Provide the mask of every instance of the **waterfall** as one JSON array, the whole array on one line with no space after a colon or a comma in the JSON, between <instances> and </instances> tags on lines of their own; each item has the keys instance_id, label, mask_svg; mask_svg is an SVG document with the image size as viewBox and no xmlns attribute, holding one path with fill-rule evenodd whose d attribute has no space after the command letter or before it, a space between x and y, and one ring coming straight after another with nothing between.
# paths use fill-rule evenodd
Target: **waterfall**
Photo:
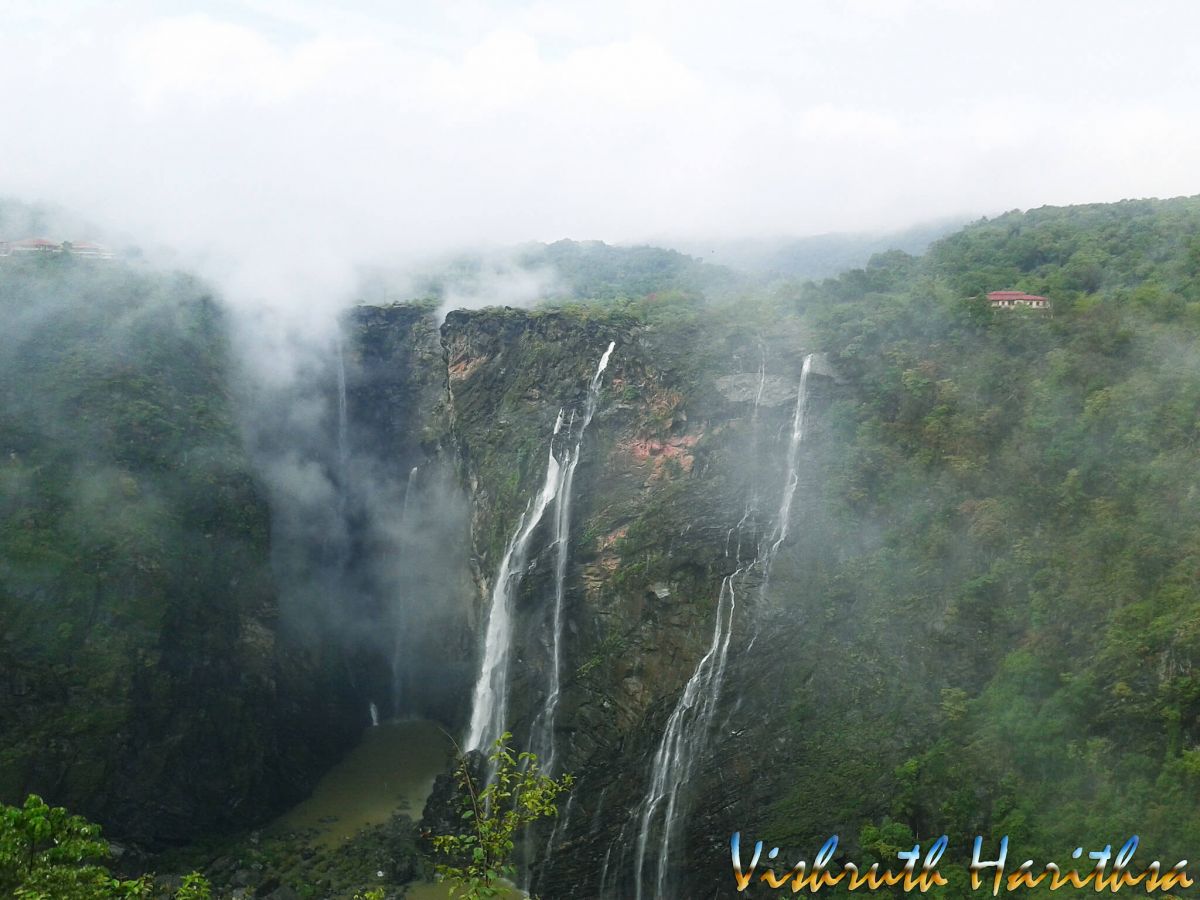
<instances>
[{"instance_id":1,"label":"waterfall","mask_svg":"<svg viewBox=\"0 0 1200 900\"><path fill-rule=\"evenodd\" d=\"M512 624L512 599L524 573L530 538L559 488L560 465L554 454L552 440L544 483L535 504L528 506L517 522L517 527L507 545L491 592L482 663L473 696L471 721L464 746L466 750L488 750L505 730L507 708L507 686ZM560 411L554 434L561 428L562 415Z\"/></svg>"},{"instance_id":2,"label":"waterfall","mask_svg":"<svg viewBox=\"0 0 1200 900\"><path fill-rule=\"evenodd\" d=\"M705 745L723 684L738 592L752 572L760 577L758 588L760 599L765 595L774 559L788 534L791 511L798 483L799 448L803 440L808 401L808 381L812 360L811 354L804 358L786 459L786 473L779 506L770 535L759 543L755 558L723 580L715 614L713 634L708 649L696 667L672 713L652 762L649 788L638 813L639 828L634 857L635 897L639 900L648 895L656 900L666 900L671 847L681 831L681 790L689 781L695 764ZM650 888L645 883L652 841L656 844ZM738 562L740 558L741 521L739 525Z\"/></svg>"},{"instance_id":3,"label":"waterfall","mask_svg":"<svg viewBox=\"0 0 1200 900\"><path fill-rule=\"evenodd\" d=\"M372 727L378 727L380 723L380 719L378 707L374 702L369 702L369 714Z\"/></svg>"},{"instance_id":4,"label":"waterfall","mask_svg":"<svg viewBox=\"0 0 1200 900\"><path fill-rule=\"evenodd\" d=\"M419 469L418 466L413 466L410 471L406 481L401 514L401 524L407 523L409 506L411 492Z\"/></svg>"},{"instance_id":5,"label":"waterfall","mask_svg":"<svg viewBox=\"0 0 1200 900\"><path fill-rule=\"evenodd\" d=\"M561 693L563 621L569 553L571 502L575 470L580 460L585 433L596 411L603 375L616 342L611 342L602 356L590 383L578 432L574 433L575 415L568 424L567 435L576 437L574 443L564 454L562 466L563 473L561 489L555 502L553 546L555 550L554 597L551 614L545 701L531 727L530 749L537 757L542 771L553 776L557 763L557 751L555 729L557 709ZM525 852L526 880L522 887L528 893L532 893L532 844L527 843ZM561 828L565 827L563 820L559 818L550 834L543 852L543 858L549 858Z\"/></svg>"},{"instance_id":6,"label":"waterfall","mask_svg":"<svg viewBox=\"0 0 1200 900\"><path fill-rule=\"evenodd\" d=\"M338 427L337 442L339 469L338 477L345 479L348 459L348 437L347 384L344 356L343 339L339 329L336 346L337 381L338 403Z\"/></svg>"},{"instance_id":7,"label":"waterfall","mask_svg":"<svg viewBox=\"0 0 1200 900\"><path fill-rule=\"evenodd\" d=\"M662 898L664 894L671 844L680 823L676 814L681 789L690 777L693 765L703 748L721 687L732 633L732 620L736 605L735 583L746 570L740 569L723 580L717 606L716 620L710 645L686 685L682 695L670 717L653 761L650 787L641 809L635 856L636 898L643 898L643 876L648 848L658 814L662 810L658 857L651 897Z\"/></svg>"},{"instance_id":8,"label":"waterfall","mask_svg":"<svg viewBox=\"0 0 1200 900\"><path fill-rule=\"evenodd\" d=\"M526 569L531 538L552 502L564 494L569 494L569 478L573 477L583 431L582 427L575 446L560 459L555 452L555 443L564 423L564 413L560 409L551 437L545 479L536 499L527 506L506 546L489 599L483 658L473 695L471 720L464 746L468 750L488 750L506 729L509 669L512 638L513 602ZM600 379L616 342L605 351L589 388L589 399L585 409L585 427L594 412ZM565 501L555 504L555 536L565 535L569 523L563 521L569 513L569 495ZM556 583L561 586L566 567L566 540L559 546L556 561ZM561 587L556 587L555 629L561 626ZM558 637L554 639L555 669L553 692L557 704Z\"/></svg>"},{"instance_id":9,"label":"waterfall","mask_svg":"<svg viewBox=\"0 0 1200 900\"><path fill-rule=\"evenodd\" d=\"M555 721L561 688L562 643L563 637L563 613L569 552L571 499L574 474L580 458L585 433L596 411L603 375L616 343L611 341L602 356L588 388L582 420L573 446L564 457L562 485L555 504L554 523L555 571L554 601L551 619L551 662L548 673L546 698L543 707L533 724L530 749L538 756L541 769L549 774L554 774L557 751L555 737ZM567 431L569 435L575 421L573 416Z\"/></svg>"},{"instance_id":10,"label":"waterfall","mask_svg":"<svg viewBox=\"0 0 1200 900\"><path fill-rule=\"evenodd\" d=\"M397 614L391 661L391 700L393 717L400 717L405 693L404 676L405 650L411 640L411 635L406 633L409 627L405 620L410 614L401 600L397 605L401 608ZM412 549L404 544L411 541L411 532L409 528L410 510L410 501L419 467L413 466L408 475L404 489L399 522L401 535L399 551L406 554L405 559L411 558Z\"/></svg>"},{"instance_id":11,"label":"waterfall","mask_svg":"<svg viewBox=\"0 0 1200 900\"><path fill-rule=\"evenodd\" d=\"M794 413L787 459L787 475L779 509L775 521L775 534L767 554L764 578L764 592L766 583L765 575L769 573L770 564L788 534L792 505L798 482L797 468L799 449L803 440L808 399L808 381L813 358L810 354L805 357L803 362L797 402Z\"/></svg>"}]
</instances>

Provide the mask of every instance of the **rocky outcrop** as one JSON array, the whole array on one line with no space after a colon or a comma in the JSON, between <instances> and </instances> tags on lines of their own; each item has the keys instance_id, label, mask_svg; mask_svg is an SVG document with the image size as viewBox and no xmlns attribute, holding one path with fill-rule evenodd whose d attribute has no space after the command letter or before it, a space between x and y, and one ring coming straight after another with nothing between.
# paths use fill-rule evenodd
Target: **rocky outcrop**
<instances>
[{"instance_id":1,"label":"rocky outcrop","mask_svg":"<svg viewBox=\"0 0 1200 900\"><path fill-rule=\"evenodd\" d=\"M609 340L615 343L598 412L587 436L574 488L563 681L557 728L561 770L573 772L578 782L553 834L553 852L545 859L546 832L536 837L534 887L545 896L600 896L631 896L631 848L637 837L636 810L648 787L649 764L679 693L711 639L714 610L722 579L739 564L738 529L746 548L770 522L782 476L782 439L794 411L802 352L799 347L764 347L754 340L693 353L689 359L671 355L676 336L618 316L488 310L451 314L442 330L448 359L450 432L472 500L474 567L480 600L487 596L504 543L541 479L557 412L578 406L596 361ZM533 556L517 601L517 645L510 700L512 726L522 744L545 695L553 551L547 535L535 535ZM704 807L722 794L697 791L687 798L699 821L712 822ZM698 883L712 889L714 871L699 866ZM742 692L734 687L725 698L736 705ZM743 648L753 633L742 633L734 645Z\"/></svg>"}]
</instances>

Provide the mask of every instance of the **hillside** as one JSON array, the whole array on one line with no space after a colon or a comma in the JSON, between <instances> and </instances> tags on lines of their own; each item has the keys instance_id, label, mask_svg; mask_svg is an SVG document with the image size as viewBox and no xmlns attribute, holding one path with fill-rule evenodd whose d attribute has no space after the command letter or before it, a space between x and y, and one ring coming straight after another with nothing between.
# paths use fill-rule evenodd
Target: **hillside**
<instances>
[{"instance_id":1,"label":"hillside","mask_svg":"<svg viewBox=\"0 0 1200 900\"><path fill-rule=\"evenodd\" d=\"M0 344L0 791L7 802L35 790L105 821L116 833L153 844L175 842L261 814L301 792L344 742L315 737L298 742L307 715L291 707L304 694L316 701L322 690L316 669L279 639L277 592L270 568L270 509L242 445L232 395L224 318L205 285L186 275L146 273L108 262L91 263L64 256L0 260L0 312L6 324Z\"/></svg>"},{"instance_id":2,"label":"hillside","mask_svg":"<svg viewBox=\"0 0 1200 900\"><path fill-rule=\"evenodd\" d=\"M979 222L935 244L924 258L885 253L863 269L741 309L743 326L773 311L775 327L761 331L768 373L800 353L778 338L778 325L791 320L828 354L839 381L816 406L805 445L792 535L774 567L767 606L744 612L712 733L685 794L684 850L668 866L670 882L696 894L728 882L723 843L734 829L807 859L834 832L851 858L893 864L895 849L949 834L951 869L961 875L976 833L995 845L1007 834L1019 859L1064 861L1074 847L1116 846L1135 833L1155 859L1185 859L1200 835L1193 797L1200 782L1200 696L1195 675L1200 597L1195 472L1200 470L1200 304L1200 199L1034 210ZM574 890L603 867L608 897L626 893L637 816L600 827L583 799L581 832L550 865ZM1049 295L1053 313L990 309L979 293L1010 286ZM707 365L729 323L719 305L694 312L692 341ZM670 706L650 708L631 747L651 749ZM620 766L601 770L610 803L621 777ZM709 422L699 397L689 397L685 412ZM960 876L949 892L967 895ZM697 456L713 445L701 436Z\"/></svg>"},{"instance_id":3,"label":"hillside","mask_svg":"<svg viewBox=\"0 0 1200 900\"><path fill-rule=\"evenodd\" d=\"M1013 859L1055 860L1138 833L1152 858L1183 859L1200 839L1200 504L1200 198L1033 210L970 224L917 257L893 250L833 279L755 287L675 253L575 243L530 249L530 267L555 267L562 290L534 309L461 309L439 320L434 302L358 306L342 318L340 335L281 396L291 430L246 451L228 316L196 279L58 257L0 265L0 303L13 326L0 341L0 528L1 800L36 788L147 844L213 838L192 853L211 872L306 891L304 834L276 858L238 836L299 797L376 714L425 717L461 734L483 677L503 697L495 720L576 782L558 820L521 849L522 876L545 897L709 896L730 889L728 836L736 830L805 859L836 832L848 857L894 865L896 849L949 834L947 871L962 874L973 835L1011 838ZM399 886L418 872L413 824L399 817L369 839ZM990 309L982 294L1007 287L1049 296L1051 312ZM293 497L261 472L267 450L302 478ZM289 612L316 636L306 645L286 628ZM427 829L445 818L435 803L425 810ZM498 607L507 629L486 627Z\"/></svg>"},{"instance_id":4,"label":"hillside","mask_svg":"<svg viewBox=\"0 0 1200 900\"><path fill-rule=\"evenodd\" d=\"M1010 835L1023 858L1060 859L1070 847L1120 843L1133 832L1160 858L1184 858L1200 836L1193 798L1200 778L1200 685L1193 671L1200 654L1200 593L1195 475L1200 463L1200 199L1033 210L980 222L936 244L922 260L893 254L806 291L801 305L846 383L827 413L834 450L821 492L834 533L814 539L828 547L800 609L829 618L835 644L819 649L812 637L797 637L835 677L789 695L794 716L805 732L797 747L829 762L825 794L836 784L844 823L857 829L892 819L920 838L947 832L961 847L972 834ZM976 294L1013 285L1052 297L1053 314L988 309ZM811 709L820 690L834 710L852 699L870 710L860 727ZM815 786L802 777L775 812L795 824ZM861 785L866 752L876 788L847 806ZM869 734L892 736L874 749ZM801 828L808 842L824 832Z\"/></svg>"}]
</instances>

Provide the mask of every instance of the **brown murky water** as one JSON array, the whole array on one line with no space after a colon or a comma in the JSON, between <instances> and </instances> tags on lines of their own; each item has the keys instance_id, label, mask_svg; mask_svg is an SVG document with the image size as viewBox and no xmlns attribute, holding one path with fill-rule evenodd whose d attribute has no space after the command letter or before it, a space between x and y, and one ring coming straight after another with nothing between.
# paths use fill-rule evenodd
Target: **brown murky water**
<instances>
[{"instance_id":1,"label":"brown murky water","mask_svg":"<svg viewBox=\"0 0 1200 900\"><path fill-rule=\"evenodd\" d=\"M436 777L449 767L453 752L452 742L436 723L416 720L384 723L366 730L362 742L320 781L311 796L275 821L268 832L298 832L311 834L313 843L331 848L346 841L362 828L386 822L397 811L407 812L414 820L419 819ZM448 900L450 894L446 885L434 883L415 883L408 886L404 896L408 900ZM503 900L520 900L525 894L515 890L502 894Z\"/></svg>"},{"instance_id":2,"label":"brown murky water","mask_svg":"<svg viewBox=\"0 0 1200 900\"><path fill-rule=\"evenodd\" d=\"M425 721L389 722L367 729L361 742L319 782L311 796L278 819L271 827L271 831L313 832L313 843L330 846L344 842L363 827L384 823L397 811L407 812L414 820L419 819L436 776L447 769L452 755L452 743L436 723Z\"/></svg>"}]
</instances>

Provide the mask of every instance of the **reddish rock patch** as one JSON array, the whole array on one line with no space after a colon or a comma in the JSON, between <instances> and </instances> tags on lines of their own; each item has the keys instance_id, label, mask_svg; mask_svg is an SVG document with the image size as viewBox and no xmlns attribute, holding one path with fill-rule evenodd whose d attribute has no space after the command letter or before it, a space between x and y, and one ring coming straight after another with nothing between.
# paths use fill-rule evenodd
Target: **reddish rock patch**
<instances>
[{"instance_id":1,"label":"reddish rock patch","mask_svg":"<svg viewBox=\"0 0 1200 900\"><path fill-rule=\"evenodd\" d=\"M463 356L451 362L448 368L448 374L451 381L460 381L468 379L485 361L486 357L480 357L472 358Z\"/></svg>"},{"instance_id":2,"label":"reddish rock patch","mask_svg":"<svg viewBox=\"0 0 1200 900\"><path fill-rule=\"evenodd\" d=\"M639 438L622 445L622 449L629 453L640 463L650 462L656 474L667 460L677 460L685 472L690 472L694 464L694 458L690 451L700 439L698 434L673 436L664 440L652 438Z\"/></svg>"}]
</instances>

